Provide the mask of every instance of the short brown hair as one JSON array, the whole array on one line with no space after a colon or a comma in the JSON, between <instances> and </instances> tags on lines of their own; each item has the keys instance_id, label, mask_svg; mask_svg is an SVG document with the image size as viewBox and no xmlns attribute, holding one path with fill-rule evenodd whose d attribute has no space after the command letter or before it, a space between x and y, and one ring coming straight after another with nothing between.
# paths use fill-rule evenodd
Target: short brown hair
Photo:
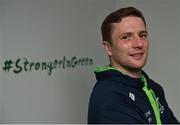
<instances>
[{"instance_id":1,"label":"short brown hair","mask_svg":"<svg viewBox=\"0 0 180 125\"><path fill-rule=\"evenodd\" d=\"M146 22L144 17L142 13L142 12L137 9L133 7L127 7L125 8L121 8L113 12L106 17L103 22L101 26L101 30L102 36L103 41L106 41L110 43L111 45L112 39L112 32L113 26L112 28L112 23L116 23L121 22L122 18L124 18L130 16L140 17L143 21L146 27Z\"/></svg>"}]
</instances>

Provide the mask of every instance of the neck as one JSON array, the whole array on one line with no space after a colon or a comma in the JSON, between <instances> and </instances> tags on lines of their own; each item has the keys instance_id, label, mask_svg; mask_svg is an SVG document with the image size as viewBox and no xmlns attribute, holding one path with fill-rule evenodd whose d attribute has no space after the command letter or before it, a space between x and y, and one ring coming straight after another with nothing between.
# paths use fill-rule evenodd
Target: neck
<instances>
[{"instance_id":1,"label":"neck","mask_svg":"<svg viewBox=\"0 0 180 125\"><path fill-rule=\"evenodd\" d=\"M119 65L113 64L111 64L111 66L123 72L133 78L140 78L142 73L141 74L141 69L137 69L125 68Z\"/></svg>"}]
</instances>

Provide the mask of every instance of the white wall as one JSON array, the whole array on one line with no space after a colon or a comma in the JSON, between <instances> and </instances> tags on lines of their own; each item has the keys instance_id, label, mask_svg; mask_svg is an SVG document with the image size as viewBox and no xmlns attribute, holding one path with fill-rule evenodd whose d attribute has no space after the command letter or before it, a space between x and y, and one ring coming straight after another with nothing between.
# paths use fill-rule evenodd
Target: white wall
<instances>
[{"instance_id":1,"label":"white wall","mask_svg":"<svg viewBox=\"0 0 180 125\"><path fill-rule=\"evenodd\" d=\"M93 71L96 66L101 64L106 61L105 56L101 48L100 25L102 18L107 14L106 12L112 11L115 5L114 2L99 0L37 0L0 0L0 62L1 66L0 77L0 123L37 123L52 123L86 123L87 119L87 112L90 93L95 82ZM63 64L55 67L50 76L47 70L38 69L39 64L36 65L37 70L32 66L30 71L30 65L25 63L26 59L31 62L48 62L56 60L63 60L63 56L70 60L75 56L78 58L88 58L93 60L93 63L91 62L86 65L67 68L63 68ZM3 70L4 64L6 60L11 60L15 62L11 65L14 66L9 72ZM17 74L13 70L19 71L18 70L22 69L24 70ZM17 61L17 67L15 61Z\"/></svg>"},{"instance_id":2,"label":"white wall","mask_svg":"<svg viewBox=\"0 0 180 125\"><path fill-rule=\"evenodd\" d=\"M178 90L180 87L178 78L180 71L178 64L180 64L179 51L179 43L180 37L179 33L180 19L179 0L153 0L149 1L139 0L130 1L126 0L77 0L0 0L0 64L1 68L0 73L0 123L47 123L51 124L56 123L78 123L86 123L87 117L88 100L93 86L95 82L93 71L96 66L104 65L108 64L108 60L101 46L101 39L100 26L103 20L109 13L118 8L131 5L137 7L142 10L147 20L148 28L150 35L150 54L148 63L145 69L153 79L161 83L165 90L167 99L170 106L178 118L180 118L180 108L178 107L180 103L177 98L180 94ZM18 65L24 65L25 58L32 62L49 62L55 59L61 60L65 57L70 60L74 56L80 58L87 57L93 60L93 65L79 66L72 68L64 68L62 66L53 70L51 75L48 75L47 70L40 70L23 71L18 74L14 73L12 69L8 72L3 70L5 60L11 60L15 61L20 58ZM13 64L15 70L20 69Z\"/></svg>"},{"instance_id":3,"label":"white wall","mask_svg":"<svg viewBox=\"0 0 180 125\"><path fill-rule=\"evenodd\" d=\"M143 12L146 19L148 31L149 31L149 38L150 44L149 57L148 62L145 68L145 70L149 75L151 78L158 82L163 86L168 103L171 108L178 119L180 119L180 106L179 108L180 103L179 99L180 93L179 91L180 87L180 80L178 79L180 75L180 56L179 58L180 52L180 43L179 45L180 37L180 8L179 10L180 1L178 0L150 0L152 1L138 0L131 1L123 0L116 0L116 9L127 6L133 6L139 8Z\"/></svg>"}]
</instances>

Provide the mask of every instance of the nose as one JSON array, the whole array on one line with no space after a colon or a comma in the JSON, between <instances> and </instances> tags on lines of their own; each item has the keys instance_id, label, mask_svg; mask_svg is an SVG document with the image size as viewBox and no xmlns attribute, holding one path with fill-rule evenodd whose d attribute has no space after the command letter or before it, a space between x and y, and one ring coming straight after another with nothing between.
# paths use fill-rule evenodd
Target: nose
<instances>
[{"instance_id":1,"label":"nose","mask_svg":"<svg viewBox=\"0 0 180 125\"><path fill-rule=\"evenodd\" d=\"M132 41L134 49L135 48L142 48L143 46L143 41L140 37L136 36L138 37L134 37L133 41Z\"/></svg>"}]
</instances>

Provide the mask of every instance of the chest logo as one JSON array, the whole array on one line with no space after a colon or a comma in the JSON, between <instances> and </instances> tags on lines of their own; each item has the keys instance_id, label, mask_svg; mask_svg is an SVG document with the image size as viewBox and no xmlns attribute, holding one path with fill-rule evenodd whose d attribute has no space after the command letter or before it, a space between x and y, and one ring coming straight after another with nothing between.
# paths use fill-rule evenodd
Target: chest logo
<instances>
[{"instance_id":1,"label":"chest logo","mask_svg":"<svg viewBox=\"0 0 180 125\"><path fill-rule=\"evenodd\" d=\"M133 93L129 92L129 96L134 102L135 100L135 95Z\"/></svg>"}]
</instances>

